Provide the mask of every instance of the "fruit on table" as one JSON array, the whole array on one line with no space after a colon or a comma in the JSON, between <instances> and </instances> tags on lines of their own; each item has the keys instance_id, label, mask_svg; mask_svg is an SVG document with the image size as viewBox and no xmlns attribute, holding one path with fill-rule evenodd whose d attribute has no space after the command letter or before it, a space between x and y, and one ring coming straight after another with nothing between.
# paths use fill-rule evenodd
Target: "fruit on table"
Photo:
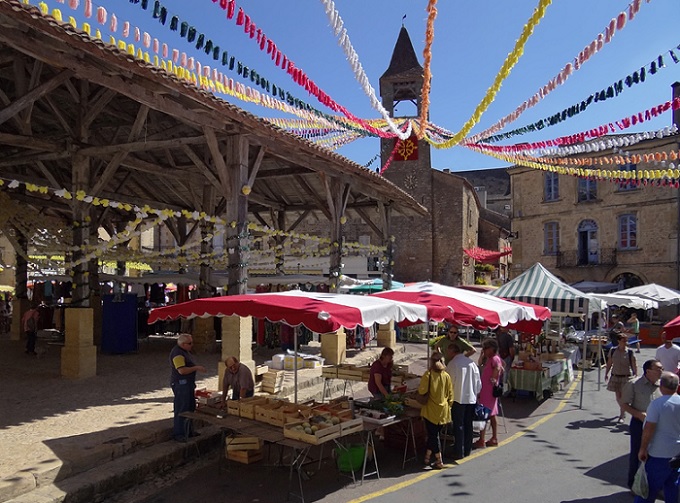
<instances>
[{"instance_id":1,"label":"fruit on table","mask_svg":"<svg viewBox=\"0 0 680 503\"><path fill-rule=\"evenodd\" d=\"M304 431L306 434L310 434L310 436L313 432L312 428L308 427L304 429Z\"/></svg>"},{"instance_id":2,"label":"fruit on table","mask_svg":"<svg viewBox=\"0 0 680 503\"><path fill-rule=\"evenodd\" d=\"M340 419L337 417L332 417L331 419L331 423L334 425L336 425L340 423Z\"/></svg>"}]
</instances>

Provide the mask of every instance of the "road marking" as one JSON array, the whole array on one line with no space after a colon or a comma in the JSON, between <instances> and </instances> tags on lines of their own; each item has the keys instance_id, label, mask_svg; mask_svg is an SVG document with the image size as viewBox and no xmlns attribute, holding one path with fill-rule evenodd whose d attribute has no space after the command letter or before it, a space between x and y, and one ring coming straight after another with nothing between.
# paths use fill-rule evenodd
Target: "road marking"
<instances>
[{"instance_id":1,"label":"road marking","mask_svg":"<svg viewBox=\"0 0 680 503\"><path fill-rule=\"evenodd\" d=\"M543 417L530 425L499 443L498 448L506 445L538 427L557 415L566 405L568 399L573 395L580 378L577 376L565 393L564 398L553 411ZM362 503L381 496L395 492L442 473L440 469L426 472L411 479L401 482L389 487L360 497L349 501L347 503ZM458 465L469 462L495 450L496 449L483 449L476 451L469 456L459 461ZM457 465L446 464L445 468L453 468Z\"/></svg>"}]
</instances>

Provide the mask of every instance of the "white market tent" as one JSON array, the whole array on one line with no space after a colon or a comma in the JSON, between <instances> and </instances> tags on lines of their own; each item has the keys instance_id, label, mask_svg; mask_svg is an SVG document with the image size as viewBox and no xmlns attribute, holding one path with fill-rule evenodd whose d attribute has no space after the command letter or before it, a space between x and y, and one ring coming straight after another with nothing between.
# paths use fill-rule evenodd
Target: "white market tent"
<instances>
[{"instance_id":1,"label":"white market tent","mask_svg":"<svg viewBox=\"0 0 680 503\"><path fill-rule=\"evenodd\" d=\"M570 285L580 291L587 293L605 293L614 292L619 289L619 285L616 283L603 282L591 281L582 281L575 283L573 283Z\"/></svg>"},{"instance_id":2,"label":"white market tent","mask_svg":"<svg viewBox=\"0 0 680 503\"><path fill-rule=\"evenodd\" d=\"M659 306L668 306L678 304L680 304L680 292L657 284L652 283L619 291L617 294L633 295L657 301Z\"/></svg>"},{"instance_id":3,"label":"white market tent","mask_svg":"<svg viewBox=\"0 0 680 503\"><path fill-rule=\"evenodd\" d=\"M552 312L571 313L589 313L600 312L608 306L605 301L582 292L558 279L540 263L536 263L522 274L489 294L498 297L506 298L548 307Z\"/></svg>"},{"instance_id":4,"label":"white market tent","mask_svg":"<svg viewBox=\"0 0 680 503\"><path fill-rule=\"evenodd\" d=\"M657 309L659 305L657 301L646 298L633 295L625 295L618 293L612 293L604 294L594 293L589 295L605 301L610 305L635 309L642 309L646 310L653 309Z\"/></svg>"}]
</instances>

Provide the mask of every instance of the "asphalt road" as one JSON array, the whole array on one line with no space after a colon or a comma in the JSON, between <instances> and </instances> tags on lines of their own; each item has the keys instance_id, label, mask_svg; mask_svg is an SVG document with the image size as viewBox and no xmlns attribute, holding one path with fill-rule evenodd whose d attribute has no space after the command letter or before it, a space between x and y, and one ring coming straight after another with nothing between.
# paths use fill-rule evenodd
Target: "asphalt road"
<instances>
[{"instance_id":1,"label":"asphalt road","mask_svg":"<svg viewBox=\"0 0 680 503\"><path fill-rule=\"evenodd\" d=\"M612 392L607 392L604 385L597 391L597 371L589 371L584 382L583 409L579 409L580 383L574 384L539 406L533 399L504 399L509 432L500 436L501 446L473 452L471 457L442 471L424 470L419 458L401 469L401 453L378 446L382 479L371 478L360 486L343 477L338 477L332 460L325 460L320 469L315 462L307 467L311 479L305 482L305 502L320 501L332 503L359 503L365 501L380 503L410 503L414 501L443 502L456 501L517 503L536 502L585 503L615 503L633 501L626 487L628 441L627 424L617 424L618 409ZM149 503L168 503L177 501L252 502L285 502L288 486L288 472L281 468L266 467L261 464L235 467L228 473L219 474L215 460L206 459L201 467L183 480L157 484L153 492L119 500ZM643 349L638 358L639 365L654 354L652 349Z\"/></svg>"}]
</instances>

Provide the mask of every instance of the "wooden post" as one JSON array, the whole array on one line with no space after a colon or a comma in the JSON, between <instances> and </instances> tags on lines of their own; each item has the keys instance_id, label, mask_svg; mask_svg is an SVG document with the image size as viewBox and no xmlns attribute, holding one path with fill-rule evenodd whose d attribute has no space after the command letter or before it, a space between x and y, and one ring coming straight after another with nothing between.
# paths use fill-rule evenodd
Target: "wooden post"
<instances>
[{"instance_id":1,"label":"wooden post","mask_svg":"<svg viewBox=\"0 0 680 503\"><path fill-rule=\"evenodd\" d=\"M275 252L275 274L280 275L285 274L284 268L285 258L285 250L286 236L275 236L275 243L276 247ZM271 210L271 218L276 230L286 231L285 218L285 212L281 210L277 211Z\"/></svg>"},{"instance_id":2,"label":"wooden post","mask_svg":"<svg viewBox=\"0 0 680 503\"><path fill-rule=\"evenodd\" d=\"M341 182L336 179L330 179L322 173L320 173L321 178L325 188L327 202L330 212L330 236L331 242L330 255L329 274L330 292L337 292L339 287L339 278L342 273L343 235L343 230L344 214L350 194L350 186Z\"/></svg>"},{"instance_id":3,"label":"wooden post","mask_svg":"<svg viewBox=\"0 0 680 503\"><path fill-rule=\"evenodd\" d=\"M11 332L10 336L11 340L20 340L24 335L21 320L24 314L29 308L27 281L28 281L28 238L15 227L15 239L9 239L16 251L15 256L16 264L15 277L16 295L13 301L12 310L12 315Z\"/></svg>"},{"instance_id":4,"label":"wooden post","mask_svg":"<svg viewBox=\"0 0 680 503\"><path fill-rule=\"evenodd\" d=\"M211 264L208 256L213 252L213 240L207 236L214 234L215 224L202 221L199 223L200 229L201 241L200 248L202 257L200 266L199 277L199 298L205 298L212 297L213 294L211 284ZM195 318L193 325L193 331L194 351L198 353L203 352L214 352L216 345L216 341L215 320L211 316L210 318ZM203 189L202 210L211 215L215 209L215 192L212 185L204 185Z\"/></svg>"},{"instance_id":5,"label":"wooden post","mask_svg":"<svg viewBox=\"0 0 680 503\"><path fill-rule=\"evenodd\" d=\"M391 209L388 205L380 204L379 206L379 210L381 222L380 222L384 238L383 242L386 249L385 255L382 261L382 270L383 290L388 290L392 289L393 272L394 262L394 237L391 233Z\"/></svg>"},{"instance_id":6,"label":"wooden post","mask_svg":"<svg viewBox=\"0 0 680 503\"><path fill-rule=\"evenodd\" d=\"M85 255L82 247L89 244L91 236L90 228L91 220L89 205L77 199L78 190L89 194L90 184L90 157L77 152L71 157L72 180L72 192L75 196L72 201L73 249L72 259L76 264L73 269L73 290L71 306L65 313L65 343L61 353L61 373L63 377L78 379L96 376L97 360L97 350L94 344L94 315L90 302L89 261L82 261ZM79 85L80 99L75 140L80 144L88 143L87 116L89 89L88 82L80 80Z\"/></svg>"},{"instance_id":7,"label":"wooden post","mask_svg":"<svg viewBox=\"0 0 680 503\"><path fill-rule=\"evenodd\" d=\"M208 235L214 234L215 224L201 220L200 225L201 242L200 247L202 259L201 260L199 275L199 297L202 298L212 297L211 282L211 266L210 262L207 258L213 251L213 239L208 239ZM215 192L212 185L205 185L203 188L203 198L202 203L203 211L211 215L215 208L214 200L215 196Z\"/></svg>"},{"instance_id":8,"label":"wooden post","mask_svg":"<svg viewBox=\"0 0 680 503\"><path fill-rule=\"evenodd\" d=\"M229 261L229 272L228 295L246 294L247 288L248 232L247 224L248 208L247 186L249 178L248 169L248 139L242 135L235 135L226 138L226 162L228 173L228 187L229 193L225 195L227 201L226 216L227 223L226 244Z\"/></svg>"},{"instance_id":9,"label":"wooden post","mask_svg":"<svg viewBox=\"0 0 680 503\"><path fill-rule=\"evenodd\" d=\"M88 274L90 265L86 262L78 262L86 255L81 248L89 244L90 236L90 226L89 205L74 198L72 202L73 233L73 248L72 261L77 262L73 270L73 286L72 305L76 307L89 307L89 298L90 288ZM90 158L75 153L72 159L72 193L76 194L81 190L86 192L89 187Z\"/></svg>"}]
</instances>

